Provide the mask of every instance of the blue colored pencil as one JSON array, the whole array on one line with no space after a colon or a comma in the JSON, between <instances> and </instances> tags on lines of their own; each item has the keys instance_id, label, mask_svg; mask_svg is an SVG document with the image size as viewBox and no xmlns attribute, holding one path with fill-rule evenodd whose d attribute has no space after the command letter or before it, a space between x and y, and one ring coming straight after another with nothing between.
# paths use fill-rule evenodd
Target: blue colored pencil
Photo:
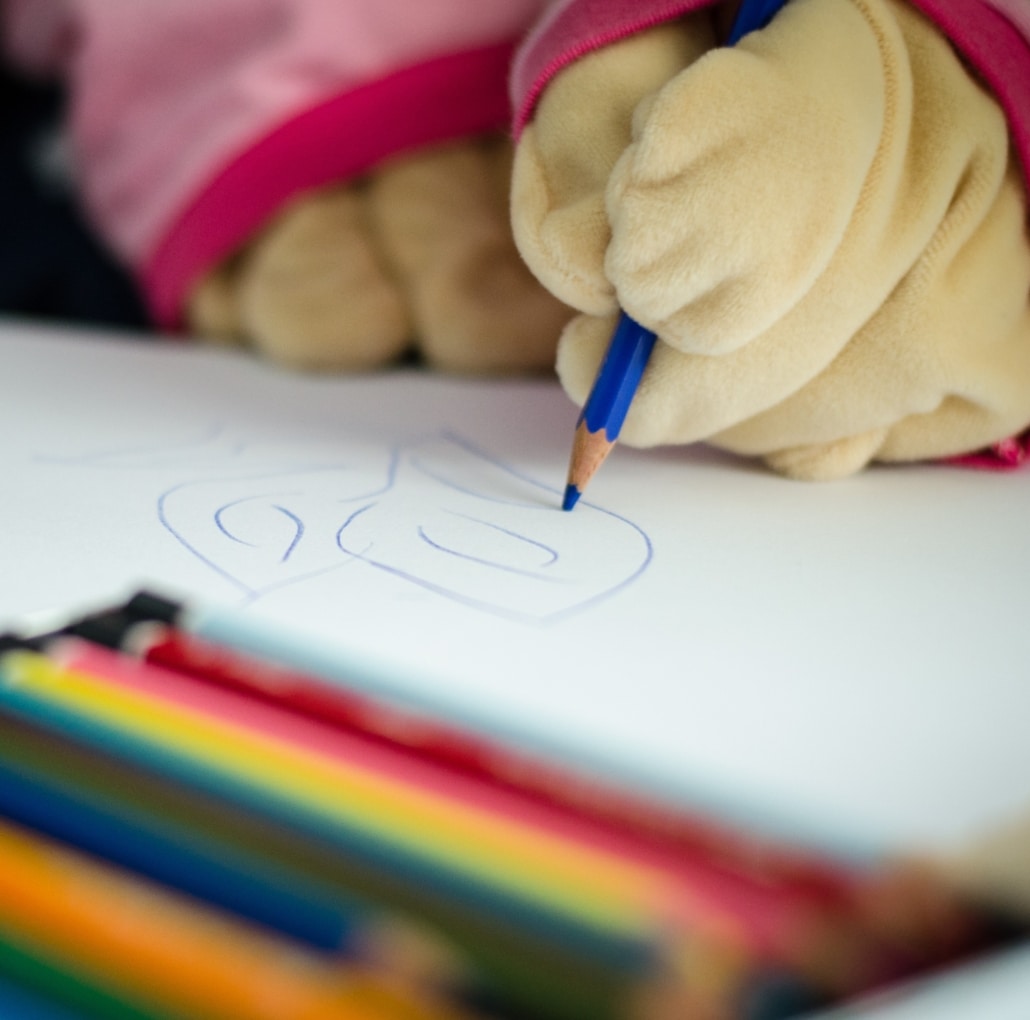
<instances>
[{"instance_id":1,"label":"blue colored pencil","mask_svg":"<svg viewBox=\"0 0 1030 1020\"><path fill-rule=\"evenodd\" d=\"M590 480L614 446L657 339L656 335L623 311L576 427L562 509L568 512L575 506ZM749 33L763 28L784 4L786 0L743 0L725 45L732 46Z\"/></svg>"}]
</instances>

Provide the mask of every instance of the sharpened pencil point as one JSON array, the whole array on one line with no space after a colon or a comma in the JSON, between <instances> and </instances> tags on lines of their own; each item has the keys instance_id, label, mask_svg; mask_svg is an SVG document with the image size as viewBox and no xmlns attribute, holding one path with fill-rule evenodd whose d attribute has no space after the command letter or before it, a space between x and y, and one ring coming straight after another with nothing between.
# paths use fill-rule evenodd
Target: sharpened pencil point
<instances>
[{"instance_id":1,"label":"sharpened pencil point","mask_svg":"<svg viewBox=\"0 0 1030 1020\"><path fill-rule=\"evenodd\" d=\"M606 457L614 445L603 428L593 433L589 431L585 422L581 421L576 430L562 506L563 510L571 510L579 500L597 469Z\"/></svg>"}]
</instances>

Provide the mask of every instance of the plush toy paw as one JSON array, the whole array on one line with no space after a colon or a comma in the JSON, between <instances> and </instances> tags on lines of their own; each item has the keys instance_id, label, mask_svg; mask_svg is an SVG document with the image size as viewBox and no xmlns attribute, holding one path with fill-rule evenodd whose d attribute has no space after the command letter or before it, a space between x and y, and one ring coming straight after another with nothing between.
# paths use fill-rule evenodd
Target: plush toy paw
<instances>
[{"instance_id":1,"label":"plush toy paw","mask_svg":"<svg viewBox=\"0 0 1030 1020\"><path fill-rule=\"evenodd\" d=\"M549 86L534 121L524 131L516 151L512 190L512 222L516 243L530 268L552 292L577 309L597 316L615 310L617 299L604 262L612 231L606 206L606 187L617 162L632 141L632 125L636 107L715 44L708 17L694 16L681 23L663 26L605 48L571 65Z\"/></svg>"},{"instance_id":2,"label":"plush toy paw","mask_svg":"<svg viewBox=\"0 0 1030 1020\"><path fill-rule=\"evenodd\" d=\"M543 283L582 312L564 332L558 355L559 376L574 400L585 401L612 332L618 305L661 338L621 434L631 446L706 440L742 454L763 456L774 469L802 479L850 475L873 459L910 460L967 452L1020 431L1030 422L1030 244L1026 230L1026 199L1002 112L991 95L974 79L936 28L902 0L809 0L786 5L766 30L750 34L734 49L705 47L704 27L696 22L656 30L588 56L559 75L545 92L516 152L513 218L519 247ZM622 113L619 130L605 140L601 172L583 183L567 126L577 106L604 104ZM662 71L635 91L625 89L616 70L621 62ZM682 55L701 52L677 68L669 32L681 32Z\"/></svg>"},{"instance_id":3,"label":"plush toy paw","mask_svg":"<svg viewBox=\"0 0 1030 1020\"><path fill-rule=\"evenodd\" d=\"M206 277L192 292L187 316L191 329L204 338L249 345L278 361L298 368L353 371L383 366L413 348L432 366L457 373L536 372L553 367L558 334L571 313L533 278L519 256L511 236L507 200L511 158L511 144L499 139L482 139L426 150L393 160L361 182L329 188L301 197L281 212L249 246Z\"/></svg>"},{"instance_id":4,"label":"plush toy paw","mask_svg":"<svg viewBox=\"0 0 1030 1020\"><path fill-rule=\"evenodd\" d=\"M358 186L340 186L305 196L289 206L243 251L209 275L192 293L187 316L192 330L202 337L250 345L279 362L303 369L361 370L392 360L408 345L411 327L401 290L388 274L368 222L367 197Z\"/></svg>"}]
</instances>

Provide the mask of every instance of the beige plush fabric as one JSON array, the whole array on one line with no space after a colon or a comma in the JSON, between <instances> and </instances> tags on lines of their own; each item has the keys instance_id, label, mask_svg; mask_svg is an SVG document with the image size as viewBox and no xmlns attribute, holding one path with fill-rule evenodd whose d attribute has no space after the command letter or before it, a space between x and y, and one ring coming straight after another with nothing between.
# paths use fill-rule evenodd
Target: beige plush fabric
<instances>
[{"instance_id":1,"label":"beige plush fabric","mask_svg":"<svg viewBox=\"0 0 1030 1020\"><path fill-rule=\"evenodd\" d=\"M189 298L187 318L191 329L199 338L251 346L281 363L307 370L361 371L389 363L409 350L417 350L432 367L458 373L483 374L551 371L560 332L571 313L530 275L513 244L508 212L512 151L508 139L476 139L430 148L393 160L362 181L335 186L299 197L243 250L202 281Z\"/></svg>"},{"instance_id":2,"label":"beige plush fabric","mask_svg":"<svg viewBox=\"0 0 1030 1020\"><path fill-rule=\"evenodd\" d=\"M739 453L764 456L776 470L804 478L849 475L870 461L932 458L972 450L1022 430L1030 421L1030 257L1025 196L1003 114L932 24L901 0L792 0L765 31L746 37L735 49L711 48L711 30L704 16L661 28L589 55L562 73L548 89L516 152L512 213L516 240L528 264L550 290L583 313L568 325L557 354L560 378L574 400L584 401L613 328L617 305L659 334L660 342L622 432L624 442L641 446L706 440Z\"/></svg>"}]
</instances>

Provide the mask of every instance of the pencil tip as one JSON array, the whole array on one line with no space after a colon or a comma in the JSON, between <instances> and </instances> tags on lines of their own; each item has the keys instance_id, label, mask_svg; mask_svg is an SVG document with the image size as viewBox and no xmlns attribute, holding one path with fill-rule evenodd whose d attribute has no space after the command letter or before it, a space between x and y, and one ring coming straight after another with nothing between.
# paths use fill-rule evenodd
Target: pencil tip
<instances>
[{"instance_id":1,"label":"pencil tip","mask_svg":"<svg viewBox=\"0 0 1030 1020\"><path fill-rule=\"evenodd\" d=\"M572 510L578 501L581 495L580 491L575 485L570 483L566 487L562 503L562 510L567 511Z\"/></svg>"}]
</instances>

